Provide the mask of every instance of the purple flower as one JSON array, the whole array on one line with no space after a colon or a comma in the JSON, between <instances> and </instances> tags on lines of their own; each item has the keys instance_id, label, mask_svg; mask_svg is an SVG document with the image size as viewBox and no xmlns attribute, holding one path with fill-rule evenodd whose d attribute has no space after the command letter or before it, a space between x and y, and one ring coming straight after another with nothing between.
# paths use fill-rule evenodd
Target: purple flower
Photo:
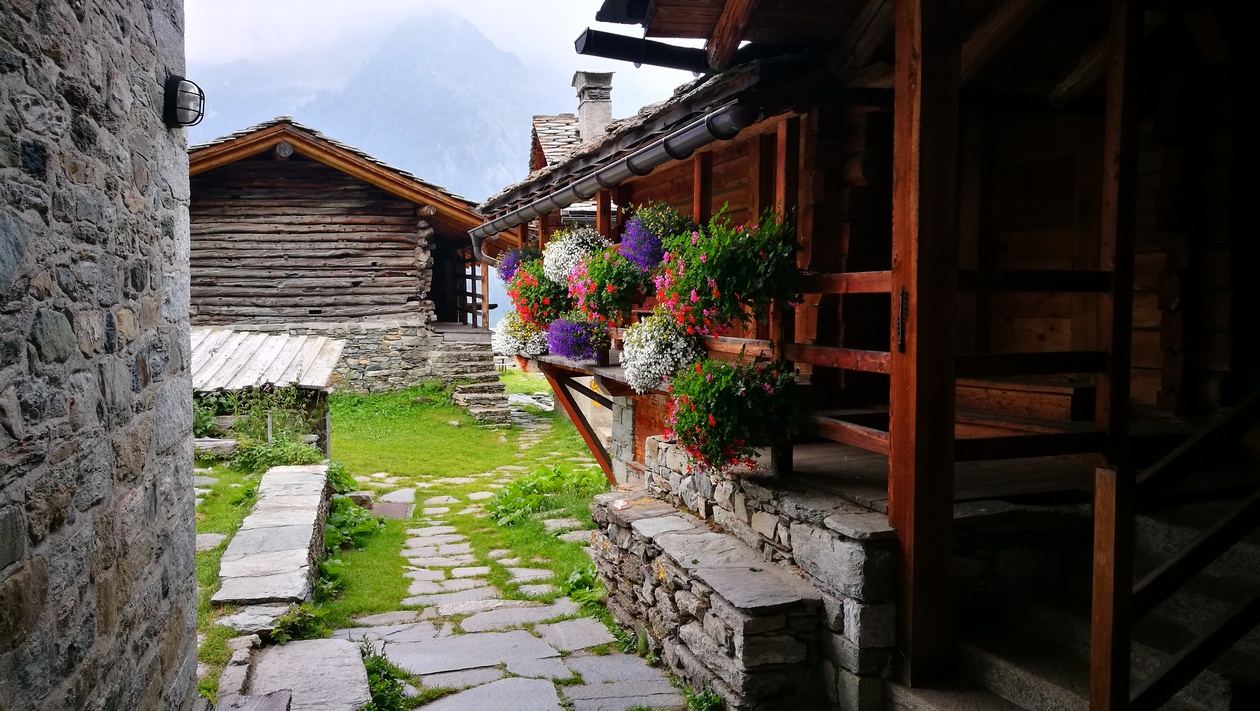
<instances>
[{"instance_id":1,"label":"purple flower","mask_svg":"<svg viewBox=\"0 0 1260 711\"><path fill-rule=\"evenodd\" d=\"M541 253L537 248L530 246L519 248L502 253L497 266L498 277L505 283L509 283L521 265L525 263L541 259Z\"/></svg>"},{"instance_id":2,"label":"purple flower","mask_svg":"<svg viewBox=\"0 0 1260 711\"><path fill-rule=\"evenodd\" d=\"M645 271L651 270L661 263L664 256L661 237L650 232L637 217L633 217L627 222L623 231L620 253L641 269Z\"/></svg>"},{"instance_id":3,"label":"purple flower","mask_svg":"<svg viewBox=\"0 0 1260 711\"><path fill-rule=\"evenodd\" d=\"M547 331L548 352L573 360L582 361L596 360L601 351L609 346L609 336L607 327L601 324L565 318L561 318L552 322Z\"/></svg>"}]
</instances>

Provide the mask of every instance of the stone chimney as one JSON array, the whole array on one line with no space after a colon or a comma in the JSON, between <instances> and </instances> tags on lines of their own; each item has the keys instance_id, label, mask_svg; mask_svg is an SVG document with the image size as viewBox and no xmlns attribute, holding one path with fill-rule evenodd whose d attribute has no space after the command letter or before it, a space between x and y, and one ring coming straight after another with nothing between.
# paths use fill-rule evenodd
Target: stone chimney
<instances>
[{"instance_id":1,"label":"stone chimney","mask_svg":"<svg viewBox=\"0 0 1260 711\"><path fill-rule=\"evenodd\" d=\"M580 140L584 143L602 136L606 128L612 121L611 105L612 71L607 73L584 71L577 71L573 78L572 85L576 90L579 102L578 115Z\"/></svg>"}]
</instances>

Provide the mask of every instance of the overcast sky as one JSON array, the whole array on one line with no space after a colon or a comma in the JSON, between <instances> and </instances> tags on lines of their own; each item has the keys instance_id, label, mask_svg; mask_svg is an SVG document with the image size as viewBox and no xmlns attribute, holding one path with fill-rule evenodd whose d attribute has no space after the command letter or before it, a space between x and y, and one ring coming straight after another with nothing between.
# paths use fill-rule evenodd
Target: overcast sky
<instances>
[{"instance_id":1,"label":"overcast sky","mask_svg":"<svg viewBox=\"0 0 1260 711\"><path fill-rule=\"evenodd\" d=\"M613 97L615 117L633 114L640 106L668 97L674 87L692 79L691 73L652 67L636 68L630 63L576 55L572 42L589 26L629 35L643 36L639 26L595 23L593 18L602 0L185 0L187 58L193 67L217 64L243 58L268 59L302 47L325 46L335 53L377 37L404 18L444 9L467 19L500 48L516 55L528 66L550 74L570 76L577 69L615 71Z\"/></svg>"}]
</instances>

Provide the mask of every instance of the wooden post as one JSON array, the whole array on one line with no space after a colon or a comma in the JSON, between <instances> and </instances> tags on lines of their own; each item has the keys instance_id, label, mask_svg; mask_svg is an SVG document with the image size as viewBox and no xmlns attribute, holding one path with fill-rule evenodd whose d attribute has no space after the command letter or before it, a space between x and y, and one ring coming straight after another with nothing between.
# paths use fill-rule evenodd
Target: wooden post
<instances>
[{"instance_id":1,"label":"wooden post","mask_svg":"<svg viewBox=\"0 0 1260 711\"><path fill-rule=\"evenodd\" d=\"M706 224L712 216L712 153L700 153L693 156L693 191L692 218L699 224Z\"/></svg>"},{"instance_id":2,"label":"wooden post","mask_svg":"<svg viewBox=\"0 0 1260 711\"><path fill-rule=\"evenodd\" d=\"M616 205L614 212L615 221L609 238L616 243L621 242L628 213L632 209L633 191L632 185L622 184L613 191L613 199Z\"/></svg>"},{"instance_id":3,"label":"wooden post","mask_svg":"<svg viewBox=\"0 0 1260 711\"><path fill-rule=\"evenodd\" d=\"M611 190L600 190L596 196L596 231L603 236L611 238L612 234L612 194Z\"/></svg>"},{"instance_id":4,"label":"wooden post","mask_svg":"<svg viewBox=\"0 0 1260 711\"><path fill-rule=\"evenodd\" d=\"M1093 596L1091 620L1090 711L1121 711L1128 708L1130 663L1133 508L1135 474L1128 466L1128 438L1132 331L1133 269L1138 127L1138 109L1136 105L1138 46L1143 30L1144 14L1140 0L1112 0L1108 47L1108 73L1104 129L1099 269L1112 271L1111 291L1100 294L1098 314L1099 347L1110 352L1109 368L1097 376L1096 424L1107 436L1104 454L1115 469L1100 469L1095 480L1095 538Z\"/></svg>"},{"instance_id":5,"label":"wooden post","mask_svg":"<svg viewBox=\"0 0 1260 711\"><path fill-rule=\"evenodd\" d=\"M481 265L481 288L480 292L481 302L481 326L484 330L489 328L490 307L489 296L489 268L485 265Z\"/></svg>"},{"instance_id":6,"label":"wooden post","mask_svg":"<svg viewBox=\"0 0 1260 711\"><path fill-rule=\"evenodd\" d=\"M956 194L960 58L956 0L897 0L895 10L892 299L893 303L890 410L889 521L896 528L901 548L901 568L898 633L903 663L898 673L907 684L922 685L947 671L952 655L949 635L954 477L954 439L955 301L957 286L958 228Z\"/></svg>"},{"instance_id":7,"label":"wooden post","mask_svg":"<svg viewBox=\"0 0 1260 711\"><path fill-rule=\"evenodd\" d=\"M799 117L791 117L778 124L775 140L774 163L774 195L775 207L786 220L793 216L799 199L800 143L801 121ZM769 316L769 333L774 349L775 357L784 361L786 367L791 368L793 364L786 361L786 348L795 341L795 319L791 305L776 300L771 306ZM771 450L776 474L783 476L791 475L793 468L793 442L788 441L780 443Z\"/></svg>"},{"instance_id":8,"label":"wooden post","mask_svg":"<svg viewBox=\"0 0 1260 711\"><path fill-rule=\"evenodd\" d=\"M1122 468L1098 468L1095 475L1093 586L1092 590L1090 711L1123 711L1128 708L1130 689L1130 644L1133 550L1133 526L1135 482L1132 472Z\"/></svg>"},{"instance_id":9,"label":"wooden post","mask_svg":"<svg viewBox=\"0 0 1260 711\"><path fill-rule=\"evenodd\" d=\"M529 241L529 226L528 222L523 222L517 226L517 230L518 246L523 247L527 245Z\"/></svg>"},{"instance_id":10,"label":"wooden post","mask_svg":"<svg viewBox=\"0 0 1260 711\"><path fill-rule=\"evenodd\" d=\"M538 217L538 246L540 249L545 246L552 233L551 217L550 213Z\"/></svg>"}]
</instances>

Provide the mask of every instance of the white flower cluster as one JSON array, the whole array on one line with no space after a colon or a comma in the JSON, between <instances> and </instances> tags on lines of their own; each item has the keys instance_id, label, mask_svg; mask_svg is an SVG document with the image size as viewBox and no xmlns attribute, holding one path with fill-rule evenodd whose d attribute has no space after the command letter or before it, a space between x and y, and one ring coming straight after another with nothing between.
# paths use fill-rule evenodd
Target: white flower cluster
<instances>
[{"instance_id":1,"label":"white flower cluster","mask_svg":"<svg viewBox=\"0 0 1260 711\"><path fill-rule=\"evenodd\" d=\"M663 388L667 379L672 377L681 369L703 358L706 352L697 338L690 336L672 319L665 312L657 311L632 325L626 330L620 360L625 371L626 381L640 394Z\"/></svg>"},{"instance_id":2,"label":"white flower cluster","mask_svg":"<svg viewBox=\"0 0 1260 711\"><path fill-rule=\"evenodd\" d=\"M509 310L493 329L491 339L492 350L496 353L507 355L515 355L536 356L547 352L546 330L522 320L516 310Z\"/></svg>"},{"instance_id":3,"label":"white flower cluster","mask_svg":"<svg viewBox=\"0 0 1260 711\"><path fill-rule=\"evenodd\" d=\"M575 267L586 257L611 246L611 242L590 227L578 227L567 232L558 234L548 241L543 250L543 274L550 280L562 285L567 284L569 276Z\"/></svg>"}]
</instances>

